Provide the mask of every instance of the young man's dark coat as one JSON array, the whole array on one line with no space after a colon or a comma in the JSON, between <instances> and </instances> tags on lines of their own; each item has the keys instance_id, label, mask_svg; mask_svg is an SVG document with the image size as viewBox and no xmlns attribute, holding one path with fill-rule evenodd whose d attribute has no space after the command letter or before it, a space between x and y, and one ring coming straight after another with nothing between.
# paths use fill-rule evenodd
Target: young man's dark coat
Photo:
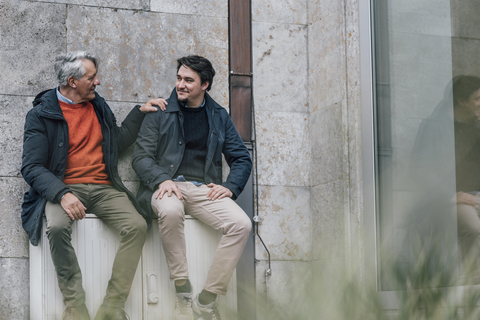
<instances>
[{"instance_id":1,"label":"young man's dark coat","mask_svg":"<svg viewBox=\"0 0 480 320\"><path fill-rule=\"evenodd\" d=\"M151 212L151 198L158 185L162 182L173 178L182 160L185 147L183 129L183 116L178 102L176 90L174 89L168 101L167 109L163 112L153 112L146 115L137 141L134 153L133 166L142 183L138 192L137 198L142 208ZM207 145L207 151L204 180L206 184L213 183L227 187L233 194L232 199L236 199L242 191L249 177L252 166L250 155L236 129L230 116L225 109L216 103L209 95L205 92L205 105L208 121L209 131ZM225 182L222 183L222 152L230 168L230 172Z\"/></svg>"}]
</instances>

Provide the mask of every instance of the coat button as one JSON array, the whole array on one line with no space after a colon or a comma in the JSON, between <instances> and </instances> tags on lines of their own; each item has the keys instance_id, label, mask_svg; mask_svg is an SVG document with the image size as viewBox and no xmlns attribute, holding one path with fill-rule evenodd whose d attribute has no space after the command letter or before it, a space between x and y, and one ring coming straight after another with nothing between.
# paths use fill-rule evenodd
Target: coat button
<instances>
[{"instance_id":1,"label":"coat button","mask_svg":"<svg viewBox=\"0 0 480 320\"><path fill-rule=\"evenodd\" d=\"M63 142L60 142L59 145L59 147L63 147Z\"/></svg>"},{"instance_id":2,"label":"coat button","mask_svg":"<svg viewBox=\"0 0 480 320\"><path fill-rule=\"evenodd\" d=\"M182 145L182 141L179 141L179 144Z\"/></svg>"},{"instance_id":3,"label":"coat button","mask_svg":"<svg viewBox=\"0 0 480 320\"><path fill-rule=\"evenodd\" d=\"M174 166L174 164L172 164L169 166L173 168Z\"/></svg>"}]
</instances>

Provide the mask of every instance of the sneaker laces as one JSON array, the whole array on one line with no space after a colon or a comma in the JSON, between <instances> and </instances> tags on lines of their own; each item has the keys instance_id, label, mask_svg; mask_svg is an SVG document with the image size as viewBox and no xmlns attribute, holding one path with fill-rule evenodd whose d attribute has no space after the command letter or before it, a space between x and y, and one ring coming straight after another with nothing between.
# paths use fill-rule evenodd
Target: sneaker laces
<instances>
[{"instance_id":1,"label":"sneaker laces","mask_svg":"<svg viewBox=\"0 0 480 320\"><path fill-rule=\"evenodd\" d=\"M209 311L212 316L212 320L221 320L219 311L218 310L218 306L217 302L212 302L211 305L212 306L208 308L210 309Z\"/></svg>"},{"instance_id":2,"label":"sneaker laces","mask_svg":"<svg viewBox=\"0 0 480 320\"><path fill-rule=\"evenodd\" d=\"M190 297L176 295L176 300L178 308L179 309L181 313L189 313L189 311L191 308L192 298Z\"/></svg>"}]
</instances>

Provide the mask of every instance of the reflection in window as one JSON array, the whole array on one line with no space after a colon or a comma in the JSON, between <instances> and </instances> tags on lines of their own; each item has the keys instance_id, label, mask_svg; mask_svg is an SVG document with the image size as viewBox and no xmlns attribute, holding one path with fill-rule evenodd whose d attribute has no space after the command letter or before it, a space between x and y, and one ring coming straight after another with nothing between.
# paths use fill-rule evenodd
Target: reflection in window
<instances>
[{"instance_id":1,"label":"reflection in window","mask_svg":"<svg viewBox=\"0 0 480 320\"><path fill-rule=\"evenodd\" d=\"M480 284L480 107L480 65L476 61L480 54L480 6L473 0L390 0L375 2L375 35L376 99L377 218L379 281L381 290L394 290L402 288L404 276L409 278L413 286L445 286L469 284Z\"/></svg>"}]
</instances>

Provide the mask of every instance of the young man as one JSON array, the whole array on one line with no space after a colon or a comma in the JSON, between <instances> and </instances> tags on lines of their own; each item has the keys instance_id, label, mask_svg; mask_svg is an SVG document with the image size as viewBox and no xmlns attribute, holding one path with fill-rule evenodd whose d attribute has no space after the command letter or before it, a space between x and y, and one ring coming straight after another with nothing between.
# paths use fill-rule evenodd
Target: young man
<instances>
[{"instance_id":1,"label":"young man","mask_svg":"<svg viewBox=\"0 0 480 320\"><path fill-rule=\"evenodd\" d=\"M176 86L168 100L167 109L163 112L151 113L146 116L141 128L134 153L133 166L142 183L137 196L141 206L158 217L159 229L171 277L175 281L176 295L175 320L193 319L193 313L199 319L220 319L215 301L217 294L226 294L227 286L243 250L251 230L251 221L245 213L234 201L242 191L249 177L252 165L251 158L230 117L224 108L217 104L206 92L210 90L215 72L209 60L199 56L189 56L177 59L177 77ZM215 229L222 231L223 235L218 246L203 289L193 300L193 289L188 277L184 231L184 219L186 213L197 218ZM222 182L222 152L230 168L230 172L225 182Z\"/></svg>"},{"instance_id":2,"label":"young man","mask_svg":"<svg viewBox=\"0 0 480 320\"><path fill-rule=\"evenodd\" d=\"M55 60L55 69L60 87L40 93L33 102L34 108L29 111L26 118L21 173L31 188L25 195L22 207L22 223L33 245L37 245L41 235L43 213L46 217L47 235L60 289L63 295L66 308L62 318L66 320L89 320L90 316L85 305L85 292L82 285L82 276L74 249L71 243L71 227L74 221L84 219L86 212L93 213L120 233L121 240L112 268L112 274L103 303L94 319L128 319L123 309L131 286L146 236L149 215L141 211L134 197L123 184L117 172L118 153L132 144L135 140L146 112L158 110L150 104L164 105L163 99L150 100L146 105L135 107L126 118L121 127L117 127L114 115L105 101L95 91L96 86L101 84L97 75L98 59L85 51L60 54Z\"/></svg>"}]
</instances>

